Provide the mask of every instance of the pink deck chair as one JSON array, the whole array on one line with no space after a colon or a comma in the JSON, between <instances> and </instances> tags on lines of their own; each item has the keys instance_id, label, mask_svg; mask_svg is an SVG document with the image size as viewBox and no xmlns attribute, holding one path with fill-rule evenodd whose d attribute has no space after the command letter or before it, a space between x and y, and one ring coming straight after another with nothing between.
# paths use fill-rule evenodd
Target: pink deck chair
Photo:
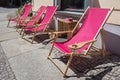
<instances>
[{"instance_id":1,"label":"pink deck chair","mask_svg":"<svg viewBox=\"0 0 120 80\"><path fill-rule=\"evenodd\" d=\"M75 32L75 27L76 29L79 25L82 19L83 22L79 29L78 30L71 38L66 41L62 42L59 42L53 41L52 46L50 52L48 56L48 60L49 58L59 69L63 74L64 78L65 77L68 69L72 60L73 56L82 54L84 52L85 55L89 53L88 52L92 47L94 45L92 45L95 40L96 42L96 38L102 29L111 12L112 12L112 9L102 8L88 8L80 19L71 33L73 33L74 30ZM63 70L62 72L61 68L59 68L59 67L54 61L50 56L51 56L52 51L55 45L56 49L57 48L63 53L68 56L70 56L68 60L67 65L64 72ZM54 32L54 34L58 34L61 32ZM64 33L66 32L62 32L60 33Z\"/></svg>"},{"instance_id":2,"label":"pink deck chair","mask_svg":"<svg viewBox=\"0 0 120 80\"><path fill-rule=\"evenodd\" d=\"M13 21L18 23L20 19L21 20L25 20L29 14L32 8L32 5L30 4L25 4L22 10L22 12L15 17L8 16L8 23L7 27L9 27L10 21Z\"/></svg>"},{"instance_id":3,"label":"pink deck chair","mask_svg":"<svg viewBox=\"0 0 120 80\"><path fill-rule=\"evenodd\" d=\"M23 20L19 21L18 25L19 23L19 26L24 27L28 27L34 25L34 24L39 22L39 21L42 17L42 16L46 9L46 6L42 6L37 10L39 11L35 12L35 14L28 20ZM20 35L22 31L21 29L20 33Z\"/></svg>"},{"instance_id":4,"label":"pink deck chair","mask_svg":"<svg viewBox=\"0 0 120 80\"><path fill-rule=\"evenodd\" d=\"M43 33L45 31L47 27L50 23L53 17L56 10L57 10L57 6L47 6L44 16L40 23L32 26L31 28L31 26L29 27L30 26L24 27L23 26L23 31L22 38L32 43L33 43L34 38L36 34L37 33L42 31ZM29 32L34 33L32 39L32 41L30 41L24 38L25 31L31 31Z\"/></svg>"}]
</instances>

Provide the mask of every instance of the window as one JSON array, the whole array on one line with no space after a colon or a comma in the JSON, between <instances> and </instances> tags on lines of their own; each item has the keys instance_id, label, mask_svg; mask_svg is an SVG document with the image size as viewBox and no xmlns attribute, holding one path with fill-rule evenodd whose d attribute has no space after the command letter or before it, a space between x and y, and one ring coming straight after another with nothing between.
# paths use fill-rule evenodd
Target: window
<instances>
[{"instance_id":1,"label":"window","mask_svg":"<svg viewBox=\"0 0 120 80\"><path fill-rule=\"evenodd\" d=\"M84 0L61 0L61 10L74 9L83 9L84 7Z\"/></svg>"},{"instance_id":2,"label":"window","mask_svg":"<svg viewBox=\"0 0 120 80\"><path fill-rule=\"evenodd\" d=\"M57 5L59 10L72 11L80 11L85 9L89 6L92 6L92 0L54 0L55 4L56 5Z\"/></svg>"}]
</instances>

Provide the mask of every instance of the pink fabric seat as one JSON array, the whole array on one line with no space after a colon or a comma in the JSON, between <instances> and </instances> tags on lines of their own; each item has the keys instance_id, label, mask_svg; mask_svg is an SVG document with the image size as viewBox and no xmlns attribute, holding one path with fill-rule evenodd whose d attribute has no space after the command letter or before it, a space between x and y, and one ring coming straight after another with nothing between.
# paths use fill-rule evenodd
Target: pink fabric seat
<instances>
[{"instance_id":1,"label":"pink fabric seat","mask_svg":"<svg viewBox=\"0 0 120 80\"><path fill-rule=\"evenodd\" d=\"M53 17L54 14L57 8L56 6L47 6L47 7L44 17L37 28L37 32L38 31L42 31L41 30L45 29L50 22ZM35 27L31 28L27 27L29 28L25 28L25 30L29 31L34 32L36 29Z\"/></svg>"},{"instance_id":2,"label":"pink fabric seat","mask_svg":"<svg viewBox=\"0 0 120 80\"><path fill-rule=\"evenodd\" d=\"M45 10L46 10L46 6L41 6L38 10L30 19L31 20L25 21L27 20L19 22L19 25L24 26L24 27L31 26L38 22L42 16Z\"/></svg>"},{"instance_id":3,"label":"pink fabric seat","mask_svg":"<svg viewBox=\"0 0 120 80\"><path fill-rule=\"evenodd\" d=\"M24 30L22 31L24 31L22 35L22 39L23 38L26 40L24 37L25 31L28 31L35 34L33 36L32 38L32 42L30 41L28 42L34 43L33 42L34 38L36 34L37 33L42 31L43 33L45 31L47 27L50 23L53 17L56 10L57 10L57 6L47 6L46 10L42 19L40 22L34 25L30 26L23 27ZM27 41L28 41L28 40L27 39Z\"/></svg>"},{"instance_id":4,"label":"pink fabric seat","mask_svg":"<svg viewBox=\"0 0 120 80\"><path fill-rule=\"evenodd\" d=\"M101 26L109 10L109 9L94 8L90 8L88 11L84 21L80 27L77 33L70 39L64 42L53 42L53 44L65 53L70 53L71 51L71 49L67 46L70 45L76 43L74 42L78 43L83 42L89 40L93 40L98 32L101 28ZM80 52L79 53L83 50L87 50L85 49L88 48L90 44L85 45L83 48L82 48L76 51Z\"/></svg>"},{"instance_id":5,"label":"pink fabric seat","mask_svg":"<svg viewBox=\"0 0 120 80\"><path fill-rule=\"evenodd\" d=\"M15 17L14 18L10 17L8 17L8 22L9 20L7 27L9 26L10 22L10 21L14 21L18 23L20 19L21 20L25 20L29 14L32 8L32 5L30 4L25 4L23 8L23 11Z\"/></svg>"}]
</instances>

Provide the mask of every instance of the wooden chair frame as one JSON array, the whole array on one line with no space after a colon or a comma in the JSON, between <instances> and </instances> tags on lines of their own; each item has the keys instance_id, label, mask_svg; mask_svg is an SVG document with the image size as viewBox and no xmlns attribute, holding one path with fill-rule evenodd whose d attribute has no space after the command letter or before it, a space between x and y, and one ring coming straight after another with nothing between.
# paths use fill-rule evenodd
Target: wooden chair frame
<instances>
[{"instance_id":1,"label":"wooden chair frame","mask_svg":"<svg viewBox=\"0 0 120 80\"><path fill-rule=\"evenodd\" d=\"M33 22L33 25L38 23L40 20L41 19L42 19L43 14L44 16L45 9L43 9L43 13L42 11L41 14L38 18L37 20L33 20L34 16L35 18L38 12L39 14L39 11L41 8L46 8L46 6L42 6L36 11L34 11L35 14L33 16L29 17L28 21L27 19L25 20L21 20L19 21L23 24L19 24L18 22L19 26L26 27L27 26L27 22ZM21 28L20 33L18 30L18 28L16 29L17 33L18 31L19 33L20 34L20 36L23 31Z\"/></svg>"},{"instance_id":2,"label":"wooden chair frame","mask_svg":"<svg viewBox=\"0 0 120 80\"><path fill-rule=\"evenodd\" d=\"M36 24L33 26L35 27L35 31L30 33L34 33L33 34L32 40L30 40L26 38L24 38L25 34L25 29L23 27L22 30L23 33L21 37L23 37L21 38L31 43L32 45L36 34L40 32L43 33L47 32L48 33L46 28L48 28L46 27L51 23L46 23L48 24L44 24L40 25ZM37 31L37 29L38 27L43 25L47 25L46 26L44 29L45 30Z\"/></svg>"},{"instance_id":3,"label":"wooden chair frame","mask_svg":"<svg viewBox=\"0 0 120 80\"><path fill-rule=\"evenodd\" d=\"M51 15L49 23L42 24L40 23L41 24L36 24L31 27L34 27L35 29L36 30L30 33L33 33L32 40L29 40L23 36L25 36L25 28L27 27L23 27L22 30L23 33L21 37L23 37L21 38L31 43L32 45L36 34L40 32L43 33L47 32L45 33L54 32L52 30L48 30L47 28L48 26L54 18L53 18L55 13L55 11L53 15ZM37 28L43 25L44 25L45 25L45 28L43 30L39 31L37 31ZM57 7L57 5L55 10L56 12ZM45 14L46 14L46 13L45 12Z\"/></svg>"},{"instance_id":4,"label":"wooden chair frame","mask_svg":"<svg viewBox=\"0 0 120 80\"><path fill-rule=\"evenodd\" d=\"M22 13L24 10L26 5L30 5L29 4L25 4L22 8L21 12L15 17L13 18L17 18L19 19L15 22L17 22L16 25L17 26L19 21L22 19L20 18ZM9 21L8 22L7 27L9 27L12 17L11 16L7 16L9 17ZM28 16L25 17L25 18L26 19ZM30 11L32 8L31 6L31 8ZM31 3L31 5L32 5L32 4Z\"/></svg>"},{"instance_id":5,"label":"wooden chair frame","mask_svg":"<svg viewBox=\"0 0 120 80\"><path fill-rule=\"evenodd\" d=\"M77 54L76 51L78 49L82 47L86 44L90 43L90 45L85 52L84 55L87 55L90 49L91 48L92 48L99 51L99 49L97 47L93 46L93 44L96 40L96 39L100 31L102 35L101 35L102 37L101 36L102 40L102 52L104 56L105 48L104 38L103 34L104 35L103 31L103 27L108 19L113 10L113 8L111 8L111 9L104 20L101 26L101 27L95 36L93 40L83 42L79 43L76 43L72 45L69 45L69 49L70 47L72 52L70 53L72 54L67 54L64 56L69 56L69 57L66 67L64 71L60 69L59 65L55 63L51 57L52 51L54 47L54 45L53 43L47 58L55 64L60 71L61 73L62 71L63 77L66 77L67 72L72 60L73 56L76 56L81 54ZM53 32L53 35L54 33L57 37L57 34L67 33L69 33L67 32L72 33L71 36L73 35L73 33L76 29L83 18L87 12L87 11L89 8L89 6L79 20L75 27L72 31L57 32ZM56 36L54 39L56 40Z\"/></svg>"}]
</instances>

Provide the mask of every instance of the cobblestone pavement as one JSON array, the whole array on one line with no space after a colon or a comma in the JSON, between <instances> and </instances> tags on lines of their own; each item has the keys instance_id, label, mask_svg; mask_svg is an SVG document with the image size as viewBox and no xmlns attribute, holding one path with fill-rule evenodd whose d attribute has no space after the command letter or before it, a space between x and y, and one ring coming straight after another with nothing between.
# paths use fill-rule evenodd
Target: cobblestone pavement
<instances>
[{"instance_id":1,"label":"cobblestone pavement","mask_svg":"<svg viewBox=\"0 0 120 80\"><path fill-rule=\"evenodd\" d=\"M85 78L88 80L119 80L120 78L120 71L119 73L120 69L120 58L114 55L108 55L110 56L102 57L97 58L99 57L96 58L98 59L93 58L93 60L89 60L89 63L91 64L92 68L88 70L86 74L89 75L89 78ZM87 69L85 68L81 69L83 70ZM85 65L88 66L89 64Z\"/></svg>"},{"instance_id":2,"label":"cobblestone pavement","mask_svg":"<svg viewBox=\"0 0 120 80\"><path fill-rule=\"evenodd\" d=\"M13 71L12 70L8 61L7 57L5 55L4 50L3 52L2 48L0 44L0 80L16 80L16 78Z\"/></svg>"}]
</instances>

